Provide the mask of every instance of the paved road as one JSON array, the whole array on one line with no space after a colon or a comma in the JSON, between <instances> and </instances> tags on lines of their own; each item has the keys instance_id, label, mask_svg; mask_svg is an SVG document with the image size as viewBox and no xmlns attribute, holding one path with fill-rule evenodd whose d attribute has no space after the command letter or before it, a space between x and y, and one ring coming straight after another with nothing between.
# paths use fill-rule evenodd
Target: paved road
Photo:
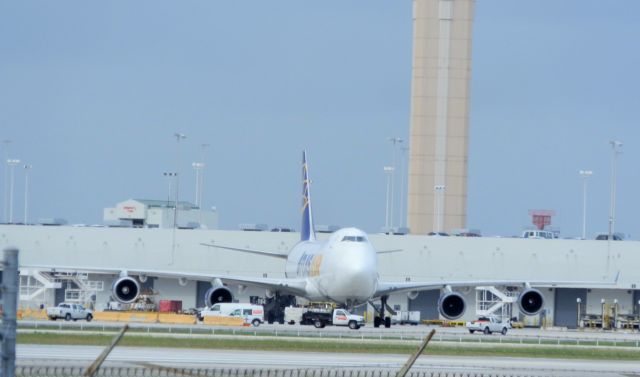
<instances>
[{"instance_id":1,"label":"paved road","mask_svg":"<svg viewBox=\"0 0 640 377\"><path fill-rule=\"evenodd\" d=\"M107 365L130 366L138 362L143 362L172 367L207 368L223 367L286 368L299 368L312 369L333 367L350 368L399 369L408 357L404 355L394 355L334 353L311 353L303 352L294 354L274 351L252 351L150 348L129 347L117 347L107 359ZM488 373L521 374L541 376L619 376L640 375L640 361L609 361L544 359L430 356L425 355L419 358L414 368L420 370ZM69 366L88 365L103 349L102 347L29 345L20 344L17 348L18 365L64 365Z\"/></svg>"}]
</instances>

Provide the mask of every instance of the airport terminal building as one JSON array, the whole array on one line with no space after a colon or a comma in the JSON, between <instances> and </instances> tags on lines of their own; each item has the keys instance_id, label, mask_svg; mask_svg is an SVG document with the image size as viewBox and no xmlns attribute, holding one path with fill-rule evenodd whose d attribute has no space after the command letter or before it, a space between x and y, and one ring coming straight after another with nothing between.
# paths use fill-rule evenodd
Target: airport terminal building
<instances>
[{"instance_id":1,"label":"airport terminal building","mask_svg":"<svg viewBox=\"0 0 640 377\"><path fill-rule=\"evenodd\" d=\"M134 277L141 283L147 302L157 303L161 300L181 300L183 308L203 307L205 293L215 279L194 280L159 277L162 271L181 272L211 276L229 275L259 277L284 277L284 263L281 259L217 248L209 245L220 245L285 253L299 240L299 233L284 232L157 228L0 225L0 243L1 247L15 246L19 248L21 269L20 306L27 307L51 306L63 301L75 301L91 305L97 310L106 310L113 301L111 283L129 271L149 271ZM448 281L507 280L530 283L544 294L544 310L536 316L521 318L525 325L576 327L579 316L585 325L590 318L603 321L614 318L619 326L637 323L640 301L640 275L637 270L640 260L640 241L612 241L475 237L435 237L429 236L373 234L368 237L377 250L402 249L398 252L378 254L378 267L381 281L442 281L444 286ZM466 299L467 309L462 319L467 321L480 315L519 316L515 298L522 286L471 287L456 290ZM394 309L420 311L422 320L440 318L437 307L440 290L421 291L417 296L403 293L389 296L389 303ZM229 286L235 300L242 302L256 301L266 296L265 290L253 287ZM580 282L567 288L561 282ZM83 273L83 268L99 273ZM554 286L543 282L560 282Z\"/></svg>"}]
</instances>

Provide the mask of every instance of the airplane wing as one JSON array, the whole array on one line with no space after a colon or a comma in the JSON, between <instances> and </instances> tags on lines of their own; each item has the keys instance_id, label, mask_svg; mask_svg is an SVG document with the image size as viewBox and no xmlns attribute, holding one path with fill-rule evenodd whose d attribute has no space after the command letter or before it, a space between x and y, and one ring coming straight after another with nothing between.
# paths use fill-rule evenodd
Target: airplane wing
<instances>
[{"instance_id":1,"label":"airplane wing","mask_svg":"<svg viewBox=\"0 0 640 377\"><path fill-rule=\"evenodd\" d=\"M126 275L143 275L151 277L173 278L200 281L211 281L218 279L226 283L234 285L240 285L253 286L300 296L305 296L307 282L306 279L278 278L268 278L201 273L178 271L154 270L122 269L83 267L55 266L20 266L20 270L33 269L37 269L46 271L63 272L77 272L92 273L113 274L118 275L123 273Z\"/></svg>"},{"instance_id":2,"label":"airplane wing","mask_svg":"<svg viewBox=\"0 0 640 377\"><path fill-rule=\"evenodd\" d=\"M260 255L274 257L282 259L287 259L287 254L277 253L279 252L266 251L249 249L243 248L239 248L227 246L212 244L205 243L201 243L202 247L203 246L218 248L235 251L245 252Z\"/></svg>"},{"instance_id":3,"label":"airplane wing","mask_svg":"<svg viewBox=\"0 0 640 377\"><path fill-rule=\"evenodd\" d=\"M614 287L618 281L620 272L618 273L613 281L546 281L524 280L486 280L448 281L444 280L434 281L410 282L399 282L379 281L377 289L373 296L375 298L395 293L441 289L445 287L465 287L501 285L506 286L523 286L528 285L536 287L551 287L574 288Z\"/></svg>"},{"instance_id":4,"label":"airplane wing","mask_svg":"<svg viewBox=\"0 0 640 377\"><path fill-rule=\"evenodd\" d=\"M149 276L169 278L185 278L190 280L207 281L211 281L215 279L219 279L226 283L234 285L242 285L258 287L275 291L284 292L299 296L305 296L307 280L305 279L279 278L269 278L213 274L203 274L183 272L165 271L145 271L139 273L144 273ZM140 272L129 270L130 274L137 274Z\"/></svg>"},{"instance_id":5,"label":"airplane wing","mask_svg":"<svg viewBox=\"0 0 640 377\"><path fill-rule=\"evenodd\" d=\"M403 249L390 249L388 250L376 250L376 253L379 254L385 254L390 253L401 252L405 250Z\"/></svg>"}]
</instances>

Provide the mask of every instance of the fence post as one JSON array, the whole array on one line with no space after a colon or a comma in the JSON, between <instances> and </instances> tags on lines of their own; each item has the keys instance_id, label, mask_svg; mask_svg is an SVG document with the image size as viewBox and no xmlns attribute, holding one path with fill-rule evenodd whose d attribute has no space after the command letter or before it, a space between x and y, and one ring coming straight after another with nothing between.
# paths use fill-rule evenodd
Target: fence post
<instances>
[{"instance_id":1,"label":"fence post","mask_svg":"<svg viewBox=\"0 0 640 377\"><path fill-rule=\"evenodd\" d=\"M18 249L13 247L4 248L4 267L2 279L2 292L3 310L2 317L3 321L2 326L2 364L1 371L2 376L11 377L15 377L15 367L16 327L16 321L18 297Z\"/></svg>"}]
</instances>

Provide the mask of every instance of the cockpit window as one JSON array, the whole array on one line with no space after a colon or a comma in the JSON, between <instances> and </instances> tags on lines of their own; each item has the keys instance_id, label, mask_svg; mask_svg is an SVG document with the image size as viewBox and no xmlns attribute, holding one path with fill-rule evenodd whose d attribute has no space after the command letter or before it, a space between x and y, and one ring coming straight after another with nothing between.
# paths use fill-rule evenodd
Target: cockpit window
<instances>
[{"instance_id":1,"label":"cockpit window","mask_svg":"<svg viewBox=\"0 0 640 377\"><path fill-rule=\"evenodd\" d=\"M344 236L342 240L342 242L365 242L366 240L367 239L363 236Z\"/></svg>"}]
</instances>

